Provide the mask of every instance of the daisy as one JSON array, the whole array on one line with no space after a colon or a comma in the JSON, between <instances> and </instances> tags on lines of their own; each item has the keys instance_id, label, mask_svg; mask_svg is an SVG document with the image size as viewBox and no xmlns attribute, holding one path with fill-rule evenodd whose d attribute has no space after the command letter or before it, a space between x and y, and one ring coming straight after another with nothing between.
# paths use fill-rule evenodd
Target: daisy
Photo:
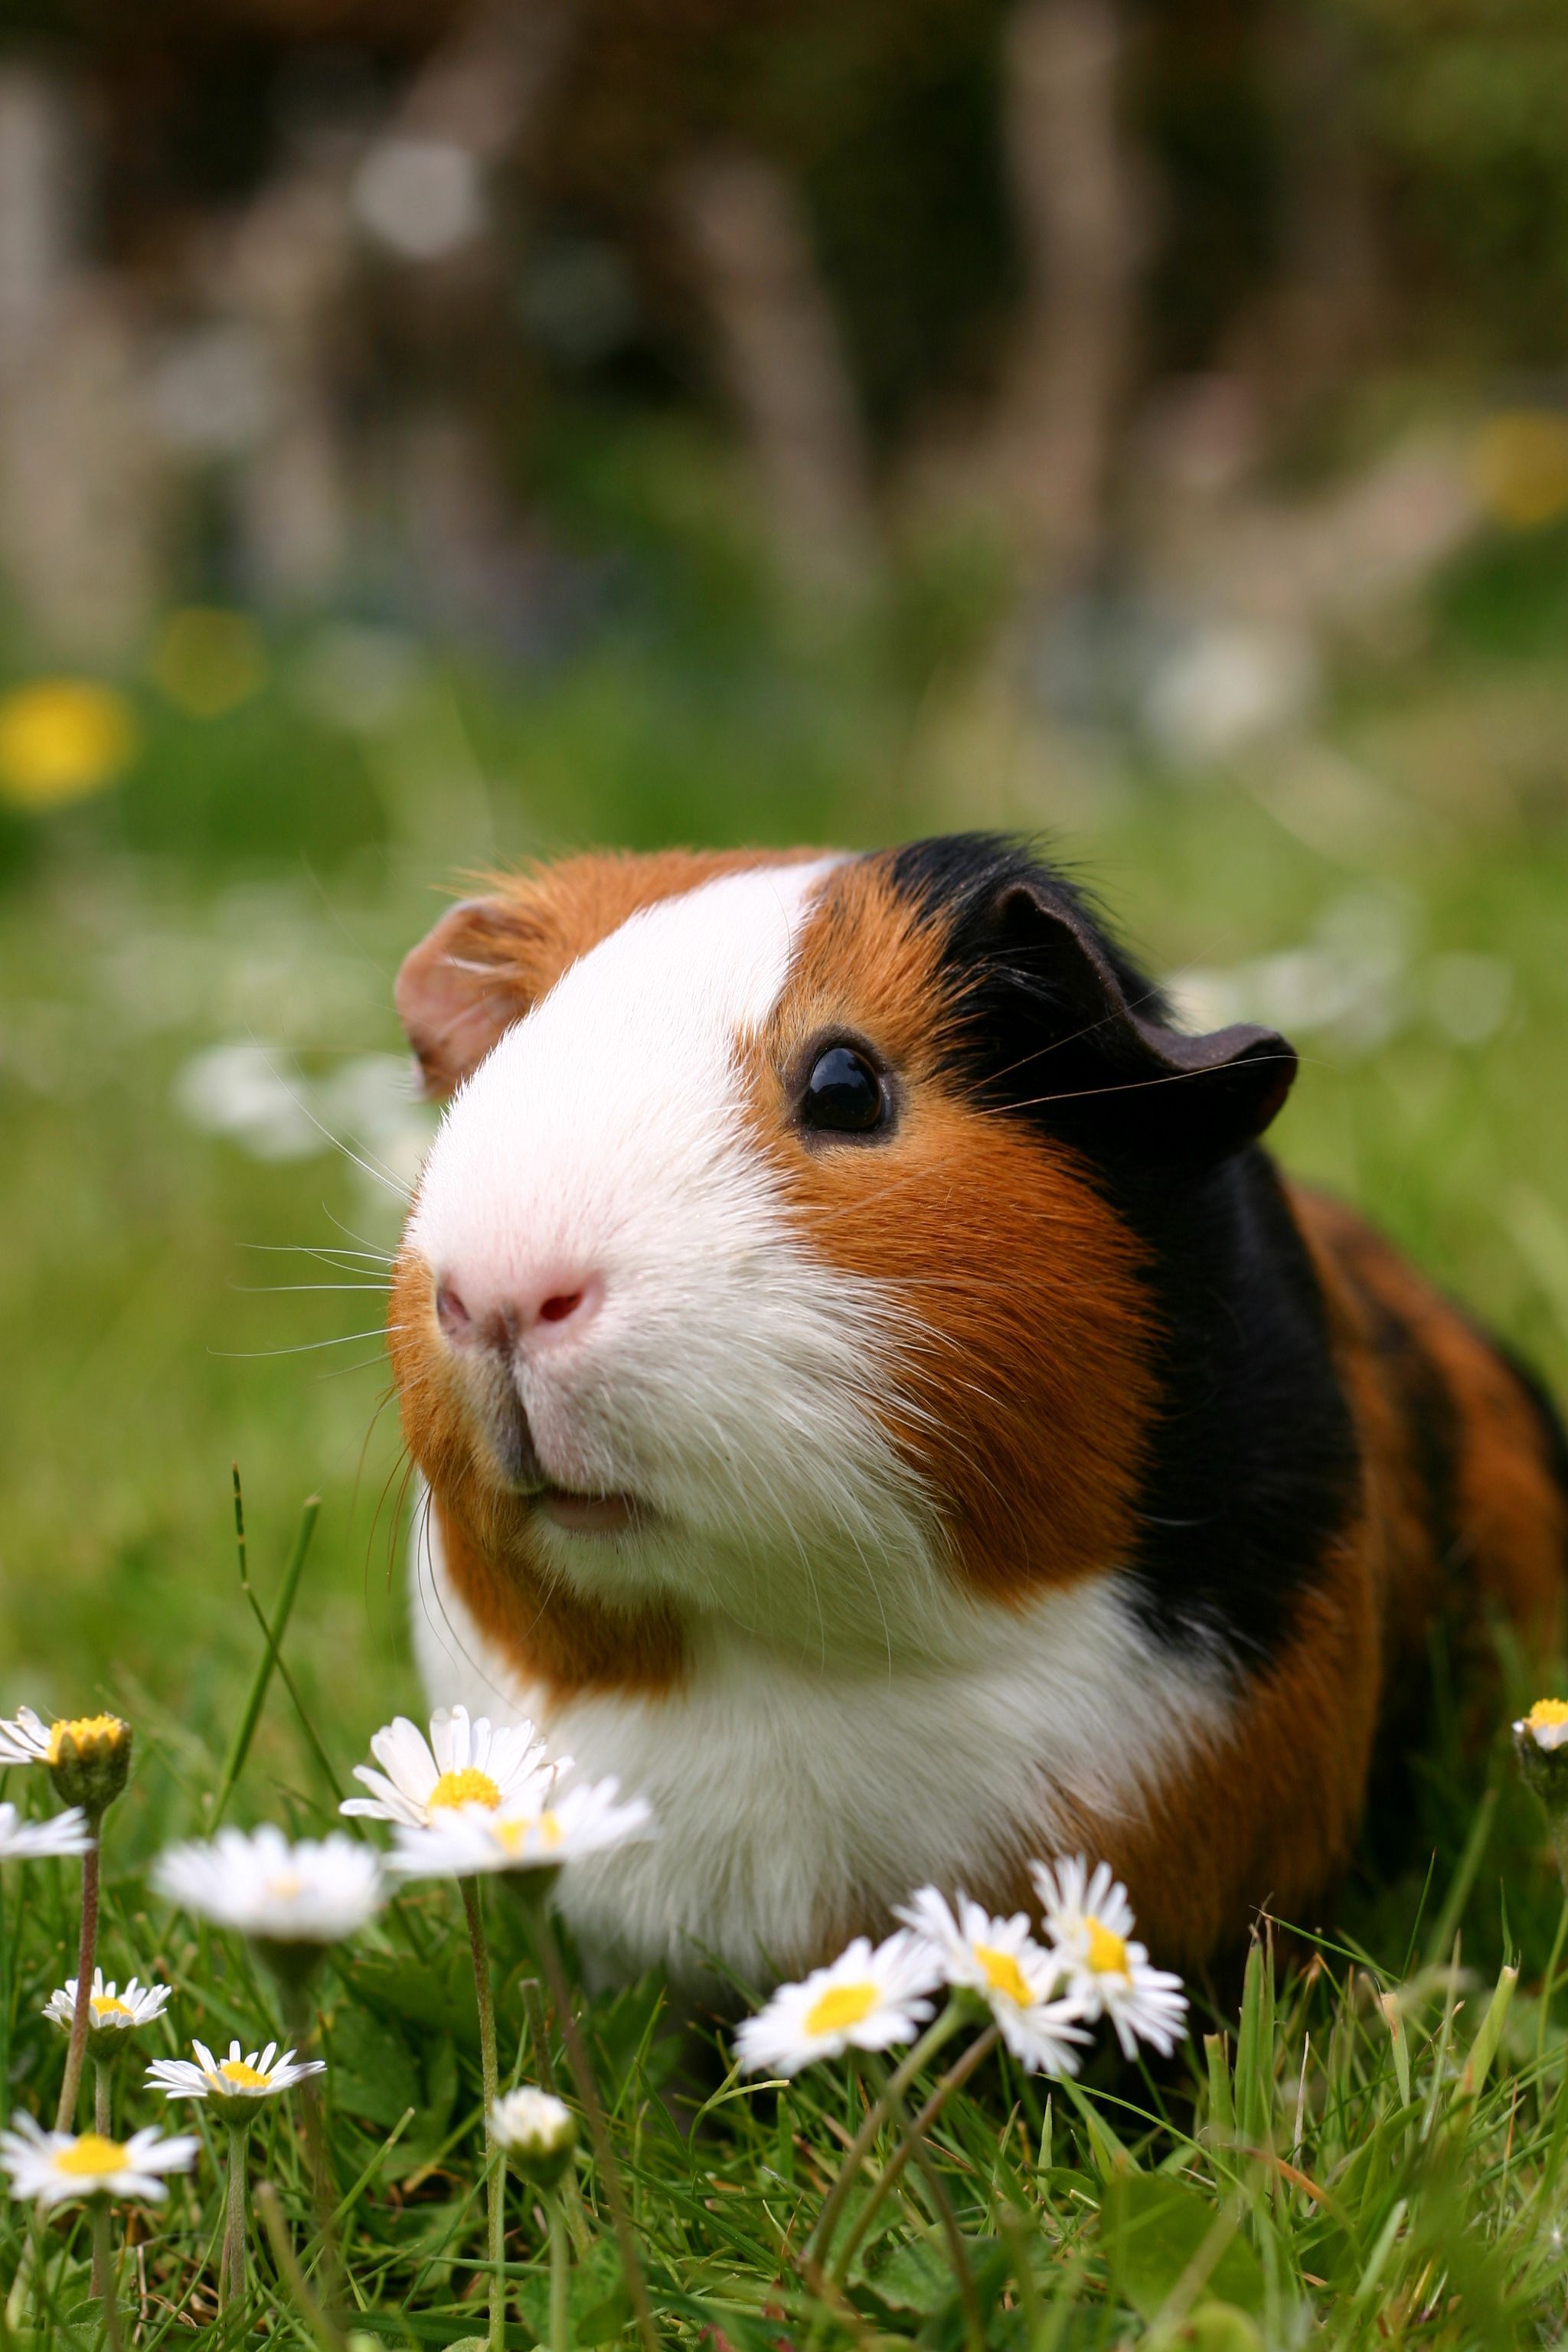
<instances>
[{"instance_id":1,"label":"daisy","mask_svg":"<svg viewBox=\"0 0 1568 2352\"><path fill-rule=\"evenodd\" d=\"M32 1859L79 1856L89 1851L94 1843L83 1813L76 1807L42 1821L24 1821L14 1804L0 1801L0 1862L9 1859Z\"/></svg>"},{"instance_id":2,"label":"daisy","mask_svg":"<svg viewBox=\"0 0 1568 2352\"><path fill-rule=\"evenodd\" d=\"M293 1844L269 1824L251 1833L226 1828L210 1843L190 1843L165 1851L155 1866L154 1884L169 1900L201 1916L273 1946L325 1945L360 1930L379 1906L383 1890L379 1859L368 1846L341 1832Z\"/></svg>"},{"instance_id":3,"label":"daisy","mask_svg":"<svg viewBox=\"0 0 1568 2352\"><path fill-rule=\"evenodd\" d=\"M67 1804L84 1806L95 1819L115 1800L126 1785L132 1759L132 1727L116 1715L105 1713L77 1718L58 1718L47 1726L30 1707L21 1706L13 1719L0 1719L0 1764L41 1763L48 1769L57 1792Z\"/></svg>"},{"instance_id":4,"label":"daisy","mask_svg":"<svg viewBox=\"0 0 1568 2352\"><path fill-rule=\"evenodd\" d=\"M147 2127L122 2143L93 2131L81 2135L45 2131L30 2116L17 2116L15 2128L0 2132L0 2168L9 2175L12 2197L49 2206L103 2195L161 2203L167 2193L163 2174L190 2169L201 2143L193 2136L164 2137Z\"/></svg>"},{"instance_id":5,"label":"daisy","mask_svg":"<svg viewBox=\"0 0 1568 2352\"><path fill-rule=\"evenodd\" d=\"M742 2069L792 2074L817 2060L836 2058L851 2046L876 2052L913 2041L916 2028L932 2015L932 2004L925 1996L942 1979L942 1966L931 1944L901 1929L873 1949L868 1938L857 1937L835 1962L810 1974L803 1982L783 1985L761 2011L740 2025L734 2036L736 2053Z\"/></svg>"},{"instance_id":6,"label":"daisy","mask_svg":"<svg viewBox=\"0 0 1568 2352\"><path fill-rule=\"evenodd\" d=\"M1087 2018L1109 2017L1126 2058L1135 2057L1140 2037L1166 2056L1185 2032L1186 2001L1178 1975L1151 1967L1145 1946L1131 1939L1134 1916L1125 1890L1102 1861L1090 1874L1085 1859L1071 1856L1050 1865L1037 1862L1030 1865L1047 1937Z\"/></svg>"},{"instance_id":7,"label":"daisy","mask_svg":"<svg viewBox=\"0 0 1568 2352\"><path fill-rule=\"evenodd\" d=\"M545 1745L531 1722L495 1728L485 1717L471 1721L463 1706L438 1709L430 1719L428 1741L415 1723L400 1716L372 1738L371 1751L384 1771L360 1765L353 1774L373 1794L346 1800L340 1807L342 1814L383 1820L400 1827L428 1828L446 1811L473 1804L490 1811L544 1804L563 1765L545 1761Z\"/></svg>"},{"instance_id":8,"label":"daisy","mask_svg":"<svg viewBox=\"0 0 1568 2352\"><path fill-rule=\"evenodd\" d=\"M47 1725L29 1706L21 1706L15 1718L0 1719L0 1764L42 1763L50 1767L58 1764L67 1754L110 1759L129 1747L132 1727L117 1716L106 1712L78 1718L57 1718Z\"/></svg>"},{"instance_id":9,"label":"daisy","mask_svg":"<svg viewBox=\"0 0 1568 2352\"><path fill-rule=\"evenodd\" d=\"M1090 2039L1081 2029L1084 2009L1075 1998L1055 1998L1061 1969L1058 1960L1033 1939L1024 1913L1003 1920L960 1893L952 1906L933 1886L921 1887L895 1915L933 1950L945 1980L955 1989L975 1994L985 2003L1011 2053L1027 2070L1070 2075L1079 2063L1074 2048Z\"/></svg>"},{"instance_id":10,"label":"daisy","mask_svg":"<svg viewBox=\"0 0 1568 2352\"><path fill-rule=\"evenodd\" d=\"M571 2110L560 2098L531 2086L519 2086L491 2105L487 2119L493 2140L509 2153L519 2171L546 2186L552 2185L566 2168L578 2140L578 2126Z\"/></svg>"},{"instance_id":11,"label":"daisy","mask_svg":"<svg viewBox=\"0 0 1568 2352\"><path fill-rule=\"evenodd\" d=\"M617 1801L618 1781L615 1778L569 1788L557 1802L521 1811L492 1811L474 1803L439 1812L428 1829L399 1828L388 1867L396 1875L466 1877L483 1873L515 1872L557 1865L652 1832L651 1808L641 1797Z\"/></svg>"},{"instance_id":12,"label":"daisy","mask_svg":"<svg viewBox=\"0 0 1568 2352\"><path fill-rule=\"evenodd\" d=\"M234 2039L226 2060L219 2061L200 2040L192 2041L196 2061L160 2060L149 2064L145 2077L147 2087L162 2091L166 2097L206 2098L222 2105L264 2100L282 2094L301 2081L326 2071L324 2061L300 2061L291 2048L279 2054L278 2043L270 2042L262 2051L243 2054L239 2040Z\"/></svg>"},{"instance_id":13,"label":"daisy","mask_svg":"<svg viewBox=\"0 0 1568 2352\"><path fill-rule=\"evenodd\" d=\"M1530 1741L1542 1752L1552 1753L1568 1742L1568 1703L1559 1699L1545 1698L1536 1701L1525 1717L1514 1722L1512 1727L1516 1738Z\"/></svg>"},{"instance_id":14,"label":"daisy","mask_svg":"<svg viewBox=\"0 0 1568 2352\"><path fill-rule=\"evenodd\" d=\"M134 1976L120 1992L114 1980L105 1984L100 1968L95 1968L89 2002L89 2030L97 2034L121 2034L151 2022L162 2015L173 1990L164 1985L142 1988ZM68 2032L73 2024L79 1979L72 1978L52 1994L41 2014Z\"/></svg>"}]
</instances>

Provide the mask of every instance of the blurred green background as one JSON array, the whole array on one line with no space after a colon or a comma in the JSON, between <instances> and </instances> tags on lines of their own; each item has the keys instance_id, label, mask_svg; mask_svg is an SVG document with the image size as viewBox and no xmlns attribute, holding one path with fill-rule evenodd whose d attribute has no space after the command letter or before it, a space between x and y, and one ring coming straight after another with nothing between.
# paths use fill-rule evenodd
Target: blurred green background
<instances>
[{"instance_id":1,"label":"blurred green background","mask_svg":"<svg viewBox=\"0 0 1568 2352\"><path fill-rule=\"evenodd\" d=\"M398 1444L378 1335L378 1285L430 1118L413 1100L389 997L396 962L464 871L592 843L822 839L858 845L963 823L1043 829L1098 887L1194 1018L1277 1021L1304 1053L1278 1144L1291 1167L1352 1194L1568 1388L1568 30L1549 0L152 0L140 9L8 2L0 11L0 1706L113 1704L223 1744L257 1637L235 1594L228 1465L243 1466L258 1580L275 1579L301 1496L319 1488L323 1517L289 1645L296 1679L348 1751L411 1690L404 1640Z\"/></svg>"}]
</instances>

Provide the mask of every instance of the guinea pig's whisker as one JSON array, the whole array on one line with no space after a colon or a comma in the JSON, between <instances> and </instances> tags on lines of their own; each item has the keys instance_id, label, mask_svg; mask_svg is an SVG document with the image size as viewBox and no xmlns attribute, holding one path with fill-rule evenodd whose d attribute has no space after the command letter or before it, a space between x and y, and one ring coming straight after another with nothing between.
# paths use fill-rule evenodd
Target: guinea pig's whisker
<instances>
[{"instance_id":1,"label":"guinea pig's whisker","mask_svg":"<svg viewBox=\"0 0 1568 2352\"><path fill-rule=\"evenodd\" d=\"M210 1349L209 1353L218 1360L237 1360L293 1355L382 1337L384 1328L388 1333L405 1328L398 1325L387 1325L352 1334L280 1348L240 1351Z\"/></svg>"},{"instance_id":2,"label":"guinea pig's whisker","mask_svg":"<svg viewBox=\"0 0 1568 2352\"><path fill-rule=\"evenodd\" d=\"M283 1072L268 1059L267 1066L296 1107L314 1129L335 1149L370 1177L405 1202L411 1197L409 1189L394 1177L391 1171L353 1148L349 1142L336 1134L318 1118L301 1096L291 1087Z\"/></svg>"},{"instance_id":3,"label":"guinea pig's whisker","mask_svg":"<svg viewBox=\"0 0 1568 2352\"><path fill-rule=\"evenodd\" d=\"M226 1286L236 1295L264 1296L307 1293L331 1293L374 1292L384 1295L390 1286L386 1280L377 1282L353 1281L251 1286L230 1282Z\"/></svg>"},{"instance_id":4,"label":"guinea pig's whisker","mask_svg":"<svg viewBox=\"0 0 1568 2352\"><path fill-rule=\"evenodd\" d=\"M329 1222L352 1242L359 1244L373 1256L383 1258L389 1263L395 1262L395 1254L389 1254L344 1223L323 1201L321 1206ZM354 1253L344 1251L341 1255L352 1255Z\"/></svg>"},{"instance_id":5,"label":"guinea pig's whisker","mask_svg":"<svg viewBox=\"0 0 1568 2352\"><path fill-rule=\"evenodd\" d=\"M1008 1115L1020 1110L1112 1095L1126 1095L1203 1078L1215 1075L1210 1071L1198 1069L1174 1072L1158 1077L1136 1080L1120 1084L1042 1096L1024 1102L977 1107L984 1116ZM1292 1055L1258 1055L1248 1063L1247 1067L1258 1067L1268 1062L1297 1063L1298 1057Z\"/></svg>"}]
</instances>

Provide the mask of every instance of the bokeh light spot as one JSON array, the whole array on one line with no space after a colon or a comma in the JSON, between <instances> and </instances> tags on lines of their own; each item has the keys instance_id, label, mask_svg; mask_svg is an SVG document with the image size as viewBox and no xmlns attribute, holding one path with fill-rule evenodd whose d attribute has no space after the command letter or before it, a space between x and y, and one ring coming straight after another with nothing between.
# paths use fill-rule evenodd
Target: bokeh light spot
<instances>
[{"instance_id":1,"label":"bokeh light spot","mask_svg":"<svg viewBox=\"0 0 1568 2352\"><path fill-rule=\"evenodd\" d=\"M190 716L205 719L221 717L257 694L267 682L268 665L262 634L253 620L242 613L213 607L187 607L170 614L158 634L152 663L152 676L168 698Z\"/></svg>"},{"instance_id":2,"label":"bokeh light spot","mask_svg":"<svg viewBox=\"0 0 1568 2352\"><path fill-rule=\"evenodd\" d=\"M134 755L139 736L131 705L116 689L96 681L61 677L34 680L0 698L0 796L18 806L39 809L71 802L100 791L116 782Z\"/></svg>"}]
</instances>

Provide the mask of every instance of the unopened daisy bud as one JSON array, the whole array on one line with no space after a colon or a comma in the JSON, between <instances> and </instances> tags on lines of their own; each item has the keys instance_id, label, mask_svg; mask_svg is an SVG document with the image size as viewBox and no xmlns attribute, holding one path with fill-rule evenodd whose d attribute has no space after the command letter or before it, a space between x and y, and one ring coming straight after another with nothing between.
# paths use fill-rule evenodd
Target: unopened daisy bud
<instances>
[{"instance_id":1,"label":"unopened daisy bud","mask_svg":"<svg viewBox=\"0 0 1568 2352\"><path fill-rule=\"evenodd\" d=\"M106 1713L88 1717L57 1720L51 1727L47 1763L54 1788L64 1804L80 1807L89 1819L96 1819L122 1792L130 1774L132 1742L132 1727L119 1717Z\"/></svg>"},{"instance_id":2,"label":"unopened daisy bud","mask_svg":"<svg viewBox=\"0 0 1568 2352\"><path fill-rule=\"evenodd\" d=\"M503 2095L489 2110L489 2123L495 2141L505 2149L516 2172L542 2188L553 2188L570 2165L577 2144L578 2127L571 2110L557 2097L528 2085Z\"/></svg>"},{"instance_id":3,"label":"unopened daisy bud","mask_svg":"<svg viewBox=\"0 0 1568 2352\"><path fill-rule=\"evenodd\" d=\"M1513 1723L1514 1746L1521 1777L1541 1802L1547 1819L1560 1871L1568 1887L1568 1702L1552 1698L1539 1699L1526 1716Z\"/></svg>"}]
</instances>

